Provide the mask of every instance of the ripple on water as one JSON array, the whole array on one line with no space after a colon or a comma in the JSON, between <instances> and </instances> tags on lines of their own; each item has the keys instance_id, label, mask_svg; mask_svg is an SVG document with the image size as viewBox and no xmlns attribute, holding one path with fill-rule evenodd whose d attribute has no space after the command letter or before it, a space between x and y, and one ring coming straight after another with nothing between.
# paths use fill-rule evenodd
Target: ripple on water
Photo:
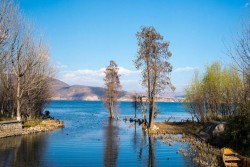
<instances>
[{"instance_id":1,"label":"ripple on water","mask_svg":"<svg viewBox=\"0 0 250 167\"><path fill-rule=\"evenodd\" d=\"M64 101L54 101L46 108L50 111L52 116L65 122L65 128L54 131L50 133L43 133L25 136L13 137L8 138L8 140L0 139L0 167L4 164L12 164L11 167L15 163L21 166L97 166L192 166L192 161L187 158L184 158L182 154L175 154L181 147L180 143L177 143L173 146L166 145L160 140L155 137L151 137L142 131L140 126L135 126L127 121L127 123L120 121L109 121L107 118L107 112L105 111L101 102ZM160 107L164 109L171 108L171 111L177 110L175 115L185 116L185 111L180 110L182 103L169 104L172 106L163 106L169 103L163 104L161 102ZM132 117L134 112L130 107L132 103L121 103L121 118L125 116ZM170 114L161 112L160 119L165 119ZM5 147L9 141L17 141L10 147Z\"/></svg>"}]
</instances>

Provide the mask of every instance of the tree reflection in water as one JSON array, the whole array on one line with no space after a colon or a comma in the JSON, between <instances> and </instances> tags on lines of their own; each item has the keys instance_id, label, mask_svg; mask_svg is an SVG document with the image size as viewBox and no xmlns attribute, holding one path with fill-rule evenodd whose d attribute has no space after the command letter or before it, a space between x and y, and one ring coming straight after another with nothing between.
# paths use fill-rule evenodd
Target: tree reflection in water
<instances>
[{"instance_id":1,"label":"tree reflection in water","mask_svg":"<svg viewBox=\"0 0 250 167\"><path fill-rule=\"evenodd\" d=\"M34 167L34 166L38 167L45 166L42 162L43 156L47 146L46 139L44 139L45 135L41 133L42 134L37 133L39 134L32 134L28 135L20 136L5 138L0 140L0 166L6 167L9 166L17 166Z\"/></svg>"},{"instance_id":2,"label":"tree reflection in water","mask_svg":"<svg viewBox=\"0 0 250 167\"><path fill-rule=\"evenodd\" d=\"M151 134L148 135L149 144L148 159L148 166L150 167L154 167L155 165L155 159L154 144L154 136Z\"/></svg>"},{"instance_id":3,"label":"tree reflection in water","mask_svg":"<svg viewBox=\"0 0 250 167\"><path fill-rule=\"evenodd\" d=\"M105 150L104 148L104 166L106 166L111 167L116 166L118 157L119 145L119 138L118 133L119 129L118 128L117 121L114 121L114 119L108 119L108 125L109 126L105 127L104 134Z\"/></svg>"},{"instance_id":4,"label":"tree reflection in water","mask_svg":"<svg viewBox=\"0 0 250 167\"><path fill-rule=\"evenodd\" d=\"M136 150L136 148L139 148L138 154L138 158L144 165L145 166L154 167L155 165L155 158L154 141L154 136L151 134L147 134L141 127L140 129L136 123L134 123L135 129L134 135L133 138L133 142L134 150ZM141 140L140 145L138 142L140 138L141 138ZM138 134L138 133L141 133L141 137ZM139 128L139 132L138 131Z\"/></svg>"}]
</instances>

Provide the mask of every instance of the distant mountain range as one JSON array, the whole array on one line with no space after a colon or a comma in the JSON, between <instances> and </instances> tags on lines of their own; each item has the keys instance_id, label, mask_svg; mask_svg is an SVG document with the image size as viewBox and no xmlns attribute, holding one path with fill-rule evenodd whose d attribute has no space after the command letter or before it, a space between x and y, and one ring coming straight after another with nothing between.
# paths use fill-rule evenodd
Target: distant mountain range
<instances>
[{"instance_id":1,"label":"distant mountain range","mask_svg":"<svg viewBox=\"0 0 250 167\"><path fill-rule=\"evenodd\" d=\"M80 85L73 85L71 86L64 82L57 79L51 79L50 83L49 83L52 90L52 95L51 100L79 100L96 101L101 100L105 92L104 88L99 87L95 87ZM123 101L131 101L131 97L133 94L133 92L122 91L122 94L120 99L118 100ZM179 101L180 98L176 98L172 96L173 97L164 97L159 99L159 101Z\"/></svg>"}]
</instances>

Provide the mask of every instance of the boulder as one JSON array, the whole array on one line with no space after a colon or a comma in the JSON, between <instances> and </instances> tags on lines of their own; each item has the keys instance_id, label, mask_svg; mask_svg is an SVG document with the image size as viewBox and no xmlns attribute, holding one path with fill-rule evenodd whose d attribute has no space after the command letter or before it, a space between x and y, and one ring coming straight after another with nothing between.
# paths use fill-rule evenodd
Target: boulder
<instances>
[{"instance_id":1,"label":"boulder","mask_svg":"<svg viewBox=\"0 0 250 167\"><path fill-rule=\"evenodd\" d=\"M224 138L224 133L226 125L226 122L212 121L211 122L207 122L202 130L200 131L199 136L201 138L207 142L209 142L213 144L215 144L219 146L224 142L225 136Z\"/></svg>"}]
</instances>

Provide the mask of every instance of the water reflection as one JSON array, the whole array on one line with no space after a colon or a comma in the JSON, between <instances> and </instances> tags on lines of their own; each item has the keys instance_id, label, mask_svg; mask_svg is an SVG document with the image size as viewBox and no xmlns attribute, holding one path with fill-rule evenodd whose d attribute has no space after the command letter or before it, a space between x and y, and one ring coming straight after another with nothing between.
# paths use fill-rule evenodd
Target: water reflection
<instances>
[{"instance_id":1,"label":"water reflection","mask_svg":"<svg viewBox=\"0 0 250 167\"><path fill-rule=\"evenodd\" d=\"M104 153L104 166L106 166L111 167L116 166L118 157L119 147L119 136L118 122L113 119L108 119L108 124L105 128L104 133L104 148L105 146Z\"/></svg>"},{"instance_id":2,"label":"water reflection","mask_svg":"<svg viewBox=\"0 0 250 167\"><path fill-rule=\"evenodd\" d=\"M20 136L12 137L1 139L0 140L0 166L6 167L9 166L20 166L31 167L35 166L39 167L41 166L45 166L42 162L43 157L46 149L46 141L48 140L44 139L44 137L46 135L40 134L32 134L34 135Z\"/></svg>"},{"instance_id":3,"label":"water reflection","mask_svg":"<svg viewBox=\"0 0 250 167\"><path fill-rule=\"evenodd\" d=\"M148 135L149 144L148 159L148 166L150 167L154 167L155 165L155 154L154 150L155 152L154 147L154 136L151 134Z\"/></svg>"},{"instance_id":4,"label":"water reflection","mask_svg":"<svg viewBox=\"0 0 250 167\"><path fill-rule=\"evenodd\" d=\"M133 149L136 153L138 147L140 147L140 127L137 127L136 122L133 123L134 129L133 138L132 139Z\"/></svg>"},{"instance_id":5,"label":"water reflection","mask_svg":"<svg viewBox=\"0 0 250 167\"><path fill-rule=\"evenodd\" d=\"M143 157L141 156L143 156L143 152L144 148L146 145L146 133L142 128L141 133L141 142L139 152L139 158L141 161Z\"/></svg>"},{"instance_id":6,"label":"water reflection","mask_svg":"<svg viewBox=\"0 0 250 167\"><path fill-rule=\"evenodd\" d=\"M155 165L155 157L154 142L154 138L153 134L146 134L148 133L144 131L141 126L139 126L135 123L134 123L130 125L132 125L134 126L133 145L133 149L136 151L139 147L138 156L138 160L142 162L144 165L145 166L154 167ZM140 136L139 137L139 132L142 135Z\"/></svg>"}]
</instances>

